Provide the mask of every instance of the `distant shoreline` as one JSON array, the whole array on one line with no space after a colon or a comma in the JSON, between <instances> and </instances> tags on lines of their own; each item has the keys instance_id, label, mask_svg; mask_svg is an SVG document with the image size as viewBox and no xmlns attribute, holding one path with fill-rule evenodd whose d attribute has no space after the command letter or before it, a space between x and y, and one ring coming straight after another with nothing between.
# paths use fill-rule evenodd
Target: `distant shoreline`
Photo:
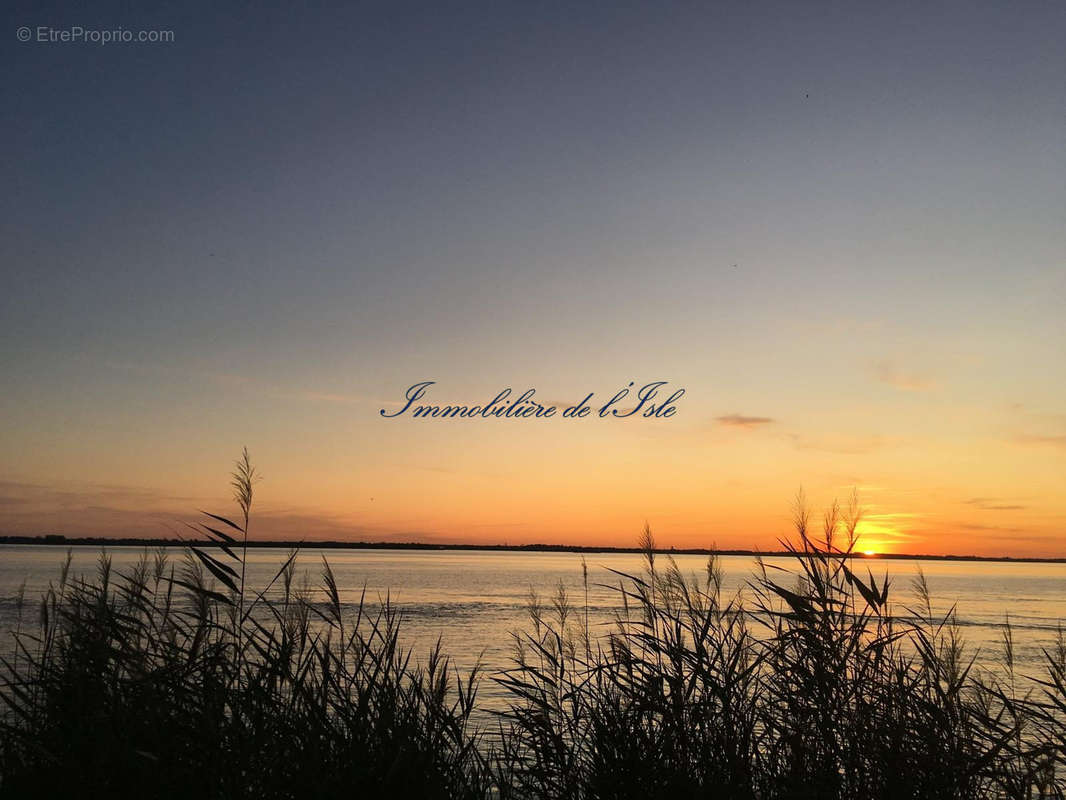
<instances>
[{"instance_id":1,"label":"distant shoreline","mask_svg":"<svg viewBox=\"0 0 1066 800\"><path fill-rule=\"evenodd\" d=\"M579 553L642 553L638 547L620 547L540 544L511 545L507 544L441 544L410 542L361 542L317 540L300 541L290 540L269 541L251 540L246 544L250 548L350 549L436 551L487 551ZM217 547L216 542L196 540L144 538L68 537L60 535L40 536L0 536L0 545L100 546L106 547L180 547L192 544L204 547ZM850 557L869 561L893 560L952 561L1006 563L1066 563L1066 557L1050 558L1030 557L880 553L871 556L857 551ZM656 549L658 555L700 555L786 557L794 555L784 550L766 551L738 549L678 548Z\"/></svg>"}]
</instances>

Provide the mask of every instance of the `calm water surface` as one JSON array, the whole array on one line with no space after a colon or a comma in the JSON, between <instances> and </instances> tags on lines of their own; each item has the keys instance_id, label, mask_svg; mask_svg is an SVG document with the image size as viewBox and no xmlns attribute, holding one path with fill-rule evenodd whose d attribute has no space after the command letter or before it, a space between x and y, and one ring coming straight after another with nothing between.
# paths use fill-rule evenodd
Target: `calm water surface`
<instances>
[{"instance_id":1,"label":"calm water surface","mask_svg":"<svg viewBox=\"0 0 1066 800\"><path fill-rule=\"evenodd\" d=\"M527 627L526 607L531 587L547 600L561 581L575 605L584 607L581 556L568 553L515 553L511 552L350 550L304 550L297 564L318 586L322 555L329 559L345 603L357 603L365 587L369 600L388 595L404 616L405 641L421 655L441 636L445 650L459 667L468 667L479 659L489 674L510 666L511 632ZM957 603L959 623L967 643L988 664L996 657L1004 620L1007 614L1014 629L1016 657L1023 667L1035 668L1041 658L1041 648L1051 645L1059 620L1066 620L1066 564L989 563L932 561L870 561L875 575L889 574L894 588L889 595L897 612L914 601L911 584L920 563L934 598L934 608L944 612ZM24 580L29 609L36 609L36 599L57 576L66 548L52 546L0 545L0 627L6 640L15 620L14 596ZM620 601L616 592L599 585L619 581L608 569L638 574L643 560L636 554L586 554L590 583L589 606L593 626L606 626ZM264 587L287 556L287 550L257 547L248 552L249 585ZM728 597L744 588L755 566L751 557L727 556L721 559L725 575L724 592ZM95 571L99 548L75 546L72 572L89 576ZM141 548L110 547L115 571L126 572L140 558ZM677 556L677 562L685 573L705 574L705 556ZM483 704L492 705L502 697L494 682L483 681L480 695ZM767 563L793 570L796 562L786 558L769 558ZM182 552L171 547L171 558L178 564ZM36 612L24 612L32 621Z\"/></svg>"}]
</instances>

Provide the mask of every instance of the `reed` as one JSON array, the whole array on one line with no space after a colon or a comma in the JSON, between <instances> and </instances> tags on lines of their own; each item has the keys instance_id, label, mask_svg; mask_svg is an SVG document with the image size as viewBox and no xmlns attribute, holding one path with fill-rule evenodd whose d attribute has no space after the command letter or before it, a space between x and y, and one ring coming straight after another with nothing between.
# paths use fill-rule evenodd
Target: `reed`
<instances>
[{"instance_id":1,"label":"reed","mask_svg":"<svg viewBox=\"0 0 1066 800\"><path fill-rule=\"evenodd\" d=\"M166 552L148 553L126 574L115 574L105 553L92 580L67 576L45 593L37 631L18 631L15 657L4 662L3 698L5 709L0 728L0 790L5 797L143 797L269 798L349 796L355 788L366 797L485 797L489 788L476 734L467 725L475 701L477 673L460 678L437 648L419 665L399 643L399 615L387 598L374 608L364 597L348 612L328 564L322 567L322 591L292 585L297 554L292 552L268 586L255 590L245 584L245 551L255 474L245 453L233 478L241 515L237 521L207 513L181 563L172 563Z\"/></svg>"},{"instance_id":2,"label":"reed","mask_svg":"<svg viewBox=\"0 0 1066 800\"><path fill-rule=\"evenodd\" d=\"M1015 675L1010 624L1004 626L1002 670L978 669L959 634L953 612L935 617L923 576L917 580L917 610L892 611L889 579L858 574L852 555L861 514L855 501L842 511L835 503L824 515L819 538L810 531L811 515L800 497L795 511L795 538L781 543L795 558L791 572L763 563L747 586L748 596L722 597L720 564L712 556L703 579L686 578L671 558L657 564L651 530L641 533L646 569L639 575L619 574L623 610L610 633L591 649L567 648L568 630L541 616L522 639L514 668L497 680L513 695L495 768L497 785L503 797L542 798L707 797L744 799L855 798L1059 798L1066 792L1066 644L1062 639L1046 654L1047 674L1033 681Z\"/></svg>"}]
</instances>

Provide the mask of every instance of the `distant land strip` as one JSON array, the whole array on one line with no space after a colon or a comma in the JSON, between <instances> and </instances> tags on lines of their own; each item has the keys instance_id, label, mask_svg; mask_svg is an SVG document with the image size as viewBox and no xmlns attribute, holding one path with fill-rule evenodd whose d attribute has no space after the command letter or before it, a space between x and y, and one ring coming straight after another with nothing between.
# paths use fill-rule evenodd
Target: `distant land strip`
<instances>
[{"instance_id":1,"label":"distant land strip","mask_svg":"<svg viewBox=\"0 0 1066 800\"><path fill-rule=\"evenodd\" d=\"M639 547L625 547L537 544L512 545L508 544L441 544L414 542L384 542L311 540L299 541L292 540L262 541L250 540L246 543L248 548L351 549L433 551L491 551L582 553L643 553ZM44 545L67 546L134 547L150 548L161 547L182 547L194 544L199 547L218 547L218 542L190 539L79 537L50 534L41 536L0 536L0 545ZM1031 563L1066 563L1066 557L1050 558L1030 557L880 553L870 555L860 552L852 552L849 557L870 561L883 560L909 560ZM793 557L797 554L783 550L767 551L740 549L677 548L656 548L655 553L663 555L707 555L763 557Z\"/></svg>"}]
</instances>

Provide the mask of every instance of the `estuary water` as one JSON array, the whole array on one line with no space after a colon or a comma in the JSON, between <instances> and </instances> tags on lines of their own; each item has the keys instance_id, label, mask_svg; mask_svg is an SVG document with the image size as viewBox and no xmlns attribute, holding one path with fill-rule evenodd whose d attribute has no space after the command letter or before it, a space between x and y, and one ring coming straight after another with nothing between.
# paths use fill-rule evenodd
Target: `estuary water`
<instances>
[{"instance_id":1,"label":"estuary water","mask_svg":"<svg viewBox=\"0 0 1066 800\"><path fill-rule=\"evenodd\" d=\"M583 620L586 601L580 554L539 552L310 549L299 554L298 571L319 587L323 557L327 558L335 574L343 602L354 609L365 589L368 602L386 598L402 613L404 640L420 659L440 637L444 651L461 670L480 662L487 678L512 665L513 632L529 628L527 610L531 589L548 605L561 582ZM875 576L890 575L890 601L896 613L905 614L905 606L916 607L912 585L920 565L932 595L934 610L944 614L955 604L959 626L969 649L985 664L994 665L999 655L1004 620L1009 618L1013 631L1016 661L1021 671L1039 672L1043 649L1052 646L1060 620L1066 622L1066 563L1044 563L886 560L870 559L856 563L861 575L870 566ZM14 596L24 581L27 601L22 626L34 626L39 597L57 577L67 549L55 545L0 545L0 627L6 651L16 619ZM639 575L644 561L638 554L585 553L589 576L588 609L593 634L609 629L614 612L621 608L616 571ZM257 548L248 550L248 583L257 590L268 583L288 555L285 549ZM753 557L725 555L719 559L724 573L723 594L727 597L745 589L756 568ZM72 574L93 577L101 550L95 547L73 547ZM114 572L127 573L143 552L142 547L109 547ZM504 695L492 680L482 680L479 696L482 707L500 705ZM705 575L706 556L680 555L675 559L685 574ZM798 565L793 558L771 557L765 563L794 572ZM795 579L775 571L777 582L790 587ZM168 549L173 563L180 564L181 549ZM667 562L661 554L656 565Z\"/></svg>"}]
</instances>

